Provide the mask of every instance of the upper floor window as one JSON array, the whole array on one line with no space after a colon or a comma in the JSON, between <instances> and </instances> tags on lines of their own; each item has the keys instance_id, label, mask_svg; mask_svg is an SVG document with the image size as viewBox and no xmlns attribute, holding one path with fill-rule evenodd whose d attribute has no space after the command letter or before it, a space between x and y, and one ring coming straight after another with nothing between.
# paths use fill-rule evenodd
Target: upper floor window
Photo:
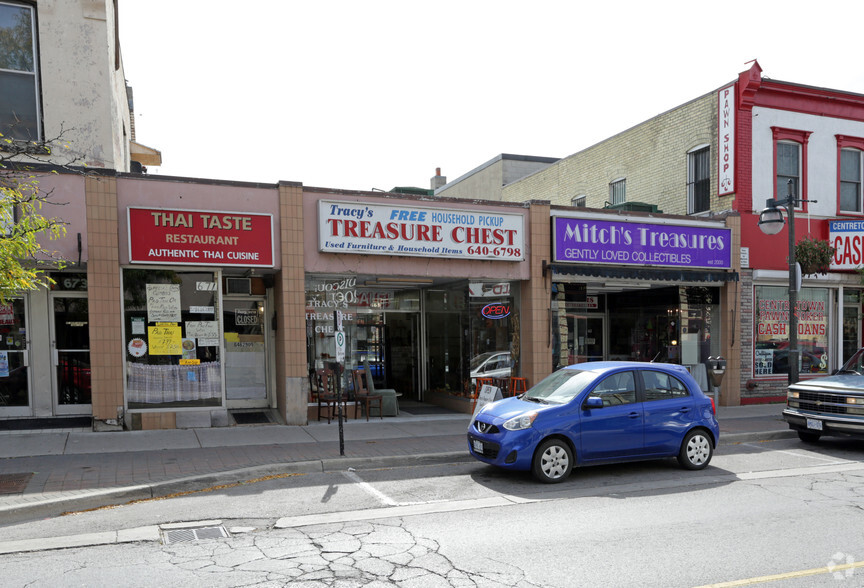
<instances>
[{"instance_id":1,"label":"upper floor window","mask_svg":"<svg viewBox=\"0 0 864 588\"><path fill-rule=\"evenodd\" d=\"M688 200L687 205L689 215L710 210L710 161L709 154L711 149L707 146L696 148L688 153L688 167L687 194Z\"/></svg>"},{"instance_id":2,"label":"upper floor window","mask_svg":"<svg viewBox=\"0 0 864 588\"><path fill-rule=\"evenodd\" d=\"M626 200L626 179L622 178L614 181L610 183L610 198L611 204L615 205L624 203Z\"/></svg>"},{"instance_id":3,"label":"upper floor window","mask_svg":"<svg viewBox=\"0 0 864 588\"><path fill-rule=\"evenodd\" d=\"M838 214L854 214L859 215L864 214L864 188L862 188L862 179L864 179L864 138L836 135L838 152L838 179L837 210Z\"/></svg>"},{"instance_id":4,"label":"upper floor window","mask_svg":"<svg viewBox=\"0 0 864 588\"><path fill-rule=\"evenodd\" d=\"M587 195L580 195L575 197L571 201L571 205L575 207L587 207Z\"/></svg>"},{"instance_id":5,"label":"upper floor window","mask_svg":"<svg viewBox=\"0 0 864 588\"><path fill-rule=\"evenodd\" d=\"M799 196L800 174L800 145L794 143L782 142L777 144L776 157L776 186L775 193L778 199L788 195L788 183L791 179L793 183L792 191L794 195Z\"/></svg>"},{"instance_id":6,"label":"upper floor window","mask_svg":"<svg viewBox=\"0 0 864 588\"><path fill-rule=\"evenodd\" d=\"M775 159L774 172L775 179L774 198L778 200L784 200L788 195L788 182L792 180L792 194L800 201L796 207L806 210L807 186L807 148L810 132L776 127L772 127Z\"/></svg>"},{"instance_id":7,"label":"upper floor window","mask_svg":"<svg viewBox=\"0 0 864 588\"><path fill-rule=\"evenodd\" d=\"M840 160L840 192L839 207L840 211L845 212L862 213L862 193L861 189L862 167L862 151L855 149L842 149Z\"/></svg>"},{"instance_id":8,"label":"upper floor window","mask_svg":"<svg viewBox=\"0 0 864 588\"><path fill-rule=\"evenodd\" d=\"M9 2L0 2L0 89L0 134L8 138L33 141L40 139L39 113L37 79L37 64L35 24L35 12L32 6Z\"/></svg>"}]
</instances>

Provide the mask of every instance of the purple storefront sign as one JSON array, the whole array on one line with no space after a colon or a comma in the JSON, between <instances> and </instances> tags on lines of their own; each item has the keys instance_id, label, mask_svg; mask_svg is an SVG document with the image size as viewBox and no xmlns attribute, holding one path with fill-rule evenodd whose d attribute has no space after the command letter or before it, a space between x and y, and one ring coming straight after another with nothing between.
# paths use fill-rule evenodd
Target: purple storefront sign
<instances>
[{"instance_id":1,"label":"purple storefront sign","mask_svg":"<svg viewBox=\"0 0 864 588\"><path fill-rule=\"evenodd\" d=\"M722 228L610 221L579 218L554 217L554 262L579 262L597 264L637 265L727 269L731 267L731 229Z\"/></svg>"}]
</instances>

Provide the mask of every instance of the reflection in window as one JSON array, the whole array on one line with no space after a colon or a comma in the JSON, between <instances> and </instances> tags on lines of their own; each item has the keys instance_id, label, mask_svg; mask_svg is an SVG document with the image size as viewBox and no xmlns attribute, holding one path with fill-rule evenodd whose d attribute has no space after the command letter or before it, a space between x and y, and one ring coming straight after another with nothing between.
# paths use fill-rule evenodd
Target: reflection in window
<instances>
[{"instance_id":1,"label":"reflection in window","mask_svg":"<svg viewBox=\"0 0 864 588\"><path fill-rule=\"evenodd\" d=\"M619 405L632 404L636 402L636 396L634 375L632 371L629 371L611 375L600 382L590 394L590 397L598 397L602 399L604 406L614 406Z\"/></svg>"},{"instance_id":2,"label":"reflection in window","mask_svg":"<svg viewBox=\"0 0 864 588\"><path fill-rule=\"evenodd\" d=\"M679 398L689 396L689 392L684 384L676 378L666 373L650 370L641 371L645 392L645 401L650 401Z\"/></svg>"}]
</instances>

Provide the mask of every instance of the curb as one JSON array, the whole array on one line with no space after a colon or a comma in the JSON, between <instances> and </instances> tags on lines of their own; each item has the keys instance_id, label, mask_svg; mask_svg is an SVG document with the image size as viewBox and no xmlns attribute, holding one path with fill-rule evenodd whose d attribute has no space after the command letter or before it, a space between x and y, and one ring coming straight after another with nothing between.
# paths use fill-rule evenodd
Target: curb
<instances>
[{"instance_id":1,"label":"curb","mask_svg":"<svg viewBox=\"0 0 864 588\"><path fill-rule=\"evenodd\" d=\"M339 457L314 460L263 465L186 477L178 479L102 490L76 491L53 497L37 498L29 502L0 506L0 516L6 524L15 524L41 518L60 516L64 514L126 504L131 502L161 499L180 494L202 492L224 486L238 485L255 481L260 478L342 471L350 469L367 470L395 467L438 465L473 462L474 458L466 451L416 455L365 457ZM720 445L797 437L794 430L776 430L759 432L721 434Z\"/></svg>"}]
</instances>

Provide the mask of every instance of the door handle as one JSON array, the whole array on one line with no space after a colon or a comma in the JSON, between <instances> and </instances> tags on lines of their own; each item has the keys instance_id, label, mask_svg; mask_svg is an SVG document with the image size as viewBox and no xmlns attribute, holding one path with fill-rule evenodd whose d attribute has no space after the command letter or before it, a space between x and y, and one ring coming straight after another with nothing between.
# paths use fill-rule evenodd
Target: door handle
<instances>
[{"instance_id":1,"label":"door handle","mask_svg":"<svg viewBox=\"0 0 864 588\"><path fill-rule=\"evenodd\" d=\"M634 419L639 417L639 413L637 412L632 412L628 414L629 418Z\"/></svg>"},{"instance_id":2,"label":"door handle","mask_svg":"<svg viewBox=\"0 0 864 588\"><path fill-rule=\"evenodd\" d=\"M690 408L686 406L680 409L680 412L684 413L689 412Z\"/></svg>"}]
</instances>

